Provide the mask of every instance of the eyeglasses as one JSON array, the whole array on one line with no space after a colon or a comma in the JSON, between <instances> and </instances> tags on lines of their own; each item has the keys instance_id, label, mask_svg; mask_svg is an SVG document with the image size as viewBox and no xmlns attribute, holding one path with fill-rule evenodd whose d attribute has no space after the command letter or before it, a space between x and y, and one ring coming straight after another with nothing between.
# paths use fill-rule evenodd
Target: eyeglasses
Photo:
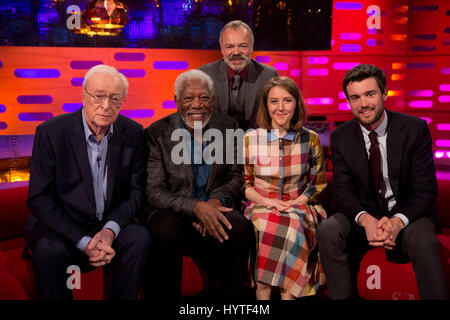
<instances>
[{"instance_id":1,"label":"eyeglasses","mask_svg":"<svg viewBox=\"0 0 450 320\"><path fill-rule=\"evenodd\" d=\"M84 91L92 97L94 103L99 104L103 102L108 98L111 105L116 106L114 107L120 106L122 102L124 97L118 94L113 94L109 95L105 94L92 94L88 92L88 91L84 89Z\"/></svg>"}]
</instances>

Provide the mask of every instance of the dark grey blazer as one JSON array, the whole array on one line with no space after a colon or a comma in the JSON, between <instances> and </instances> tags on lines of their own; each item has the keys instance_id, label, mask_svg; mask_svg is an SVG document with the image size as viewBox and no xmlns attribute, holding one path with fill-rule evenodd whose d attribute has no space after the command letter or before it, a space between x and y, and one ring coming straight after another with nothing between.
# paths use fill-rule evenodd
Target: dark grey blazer
<instances>
[{"instance_id":1,"label":"dark grey blazer","mask_svg":"<svg viewBox=\"0 0 450 320\"><path fill-rule=\"evenodd\" d=\"M146 191L149 207L148 221L157 210L170 210L193 219L193 208L197 200L193 198L194 179L191 164L177 164L172 161L171 156L173 148L180 144L182 140L171 141L172 132L176 129L181 129L181 118L178 111L153 123L145 131L145 135L148 149L147 166L147 186ZM225 163L226 155L226 129L237 129L237 122L229 116L219 116L213 113L208 124L209 129L214 128L219 130L223 137L223 164L215 163L211 164L205 192L209 198L229 198L232 208L239 209L240 188L243 183L242 170L242 165ZM234 160L236 155L236 146L232 149Z\"/></svg>"},{"instance_id":2,"label":"dark grey blazer","mask_svg":"<svg viewBox=\"0 0 450 320\"><path fill-rule=\"evenodd\" d=\"M256 116L260 95L265 84L269 79L278 75L277 70L272 67L262 64L254 60L250 60L247 78L243 83L240 92L245 92L245 103L243 107L245 110L245 118L246 128L242 128L245 130L249 128L256 128ZM223 59L199 67L198 69L203 71L206 73L213 79L215 95L214 100L214 109L216 113L225 114L230 115L230 110L229 83L226 64Z\"/></svg>"},{"instance_id":3,"label":"dark grey blazer","mask_svg":"<svg viewBox=\"0 0 450 320\"><path fill-rule=\"evenodd\" d=\"M396 112L386 111L388 117L387 134L387 155L389 179L396 200L396 204L389 213L390 217L397 213L402 213L412 222L420 217L427 216L437 224L439 220L435 202L437 194L437 183L432 151L432 139L426 122L420 118ZM333 183L335 188L336 204L339 210L344 213L353 221L357 214L364 210L371 214L376 212L376 201L367 154L361 129L357 119L353 119L335 129L331 135L331 147L333 167Z\"/></svg>"}]
</instances>

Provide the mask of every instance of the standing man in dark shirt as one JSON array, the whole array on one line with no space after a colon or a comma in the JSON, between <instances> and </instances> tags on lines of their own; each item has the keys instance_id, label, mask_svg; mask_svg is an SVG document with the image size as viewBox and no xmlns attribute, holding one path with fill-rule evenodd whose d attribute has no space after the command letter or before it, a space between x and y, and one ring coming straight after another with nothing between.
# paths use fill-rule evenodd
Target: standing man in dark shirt
<instances>
[{"instance_id":1,"label":"standing man in dark shirt","mask_svg":"<svg viewBox=\"0 0 450 320\"><path fill-rule=\"evenodd\" d=\"M259 63L251 58L254 42L253 32L247 24L239 20L235 20L226 24L221 31L219 40L223 59L198 67L207 74L214 80L215 93L214 106L215 113L231 115L238 123L239 127L246 131L249 128L256 128L256 117L257 107L261 91L267 80L278 75L277 71L272 67Z\"/></svg>"}]
</instances>

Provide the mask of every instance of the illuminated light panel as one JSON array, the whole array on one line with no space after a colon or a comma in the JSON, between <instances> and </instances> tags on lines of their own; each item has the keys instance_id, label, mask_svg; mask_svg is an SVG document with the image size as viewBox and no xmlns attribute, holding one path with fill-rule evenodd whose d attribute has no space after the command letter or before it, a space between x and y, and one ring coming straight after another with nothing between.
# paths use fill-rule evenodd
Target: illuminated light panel
<instances>
[{"instance_id":1,"label":"illuminated light panel","mask_svg":"<svg viewBox=\"0 0 450 320\"><path fill-rule=\"evenodd\" d=\"M114 54L114 59L117 61L144 61L145 59L145 55L144 53L132 52L118 52Z\"/></svg>"},{"instance_id":2,"label":"illuminated light panel","mask_svg":"<svg viewBox=\"0 0 450 320\"><path fill-rule=\"evenodd\" d=\"M1 69L3 65L1 59L0 62L0 67Z\"/></svg>"},{"instance_id":3,"label":"illuminated light panel","mask_svg":"<svg viewBox=\"0 0 450 320\"><path fill-rule=\"evenodd\" d=\"M442 91L450 91L450 84L443 84L439 86L439 90Z\"/></svg>"},{"instance_id":4,"label":"illuminated light panel","mask_svg":"<svg viewBox=\"0 0 450 320\"><path fill-rule=\"evenodd\" d=\"M309 69L308 71L308 75L311 76L327 76L328 74L328 69L320 68L322 69Z\"/></svg>"},{"instance_id":5,"label":"illuminated light panel","mask_svg":"<svg viewBox=\"0 0 450 320\"><path fill-rule=\"evenodd\" d=\"M341 62L337 63L334 63L333 65L333 69L338 70L348 70L360 64L359 62Z\"/></svg>"},{"instance_id":6,"label":"illuminated light panel","mask_svg":"<svg viewBox=\"0 0 450 320\"><path fill-rule=\"evenodd\" d=\"M363 6L361 2L336 2L335 5L335 9L338 10L361 10Z\"/></svg>"},{"instance_id":7,"label":"illuminated light panel","mask_svg":"<svg viewBox=\"0 0 450 320\"><path fill-rule=\"evenodd\" d=\"M340 110L344 111L351 110L351 108L349 104L347 103L339 103L338 108Z\"/></svg>"},{"instance_id":8,"label":"illuminated light panel","mask_svg":"<svg viewBox=\"0 0 450 320\"><path fill-rule=\"evenodd\" d=\"M391 76L391 80L394 81L405 80L406 76L406 74L392 74Z\"/></svg>"},{"instance_id":9,"label":"illuminated light panel","mask_svg":"<svg viewBox=\"0 0 450 320\"><path fill-rule=\"evenodd\" d=\"M444 29L445 34L446 33L450 33L450 27L448 27ZM1 61L0 60L0 62L1 62Z\"/></svg>"},{"instance_id":10,"label":"illuminated light panel","mask_svg":"<svg viewBox=\"0 0 450 320\"><path fill-rule=\"evenodd\" d=\"M344 44L340 46L339 50L342 52L360 52L361 50L361 45L357 44Z\"/></svg>"},{"instance_id":11,"label":"illuminated light panel","mask_svg":"<svg viewBox=\"0 0 450 320\"><path fill-rule=\"evenodd\" d=\"M436 176L437 180L445 180L450 181L450 173L446 172L438 171L436 171Z\"/></svg>"},{"instance_id":12,"label":"illuminated light panel","mask_svg":"<svg viewBox=\"0 0 450 320\"><path fill-rule=\"evenodd\" d=\"M85 78L72 78L71 81L71 85L77 87L81 87L83 83L84 79Z\"/></svg>"},{"instance_id":13,"label":"illuminated light panel","mask_svg":"<svg viewBox=\"0 0 450 320\"><path fill-rule=\"evenodd\" d=\"M414 46L412 47L412 51L421 52L435 51L436 50L436 46L432 45L434 46Z\"/></svg>"},{"instance_id":14,"label":"illuminated light panel","mask_svg":"<svg viewBox=\"0 0 450 320\"><path fill-rule=\"evenodd\" d=\"M432 97L434 93L433 90L410 90L410 96L417 97Z\"/></svg>"},{"instance_id":15,"label":"illuminated light panel","mask_svg":"<svg viewBox=\"0 0 450 320\"><path fill-rule=\"evenodd\" d=\"M49 104L53 102L53 100L51 96L47 95L21 95L17 97L17 99L18 103L23 104Z\"/></svg>"},{"instance_id":16,"label":"illuminated light panel","mask_svg":"<svg viewBox=\"0 0 450 320\"><path fill-rule=\"evenodd\" d=\"M411 69L426 68L434 68L434 63L430 62L429 63L425 62L418 62L414 63L407 63L407 68Z\"/></svg>"},{"instance_id":17,"label":"illuminated light panel","mask_svg":"<svg viewBox=\"0 0 450 320\"><path fill-rule=\"evenodd\" d=\"M89 69L95 66L104 63L101 61L85 61L79 60L81 61L75 60L70 62L70 66L71 68L76 70L83 69Z\"/></svg>"},{"instance_id":18,"label":"illuminated light panel","mask_svg":"<svg viewBox=\"0 0 450 320\"><path fill-rule=\"evenodd\" d=\"M432 120L431 118L427 117L419 117L422 119L426 121L428 125L431 124Z\"/></svg>"},{"instance_id":19,"label":"illuminated light panel","mask_svg":"<svg viewBox=\"0 0 450 320\"><path fill-rule=\"evenodd\" d=\"M255 60L258 62L263 63L269 63L271 62L271 58L270 56L266 56L258 55L259 56L255 56Z\"/></svg>"},{"instance_id":20,"label":"illuminated light panel","mask_svg":"<svg viewBox=\"0 0 450 320\"><path fill-rule=\"evenodd\" d=\"M444 157L445 152L443 151L436 151L434 154L435 158L439 159Z\"/></svg>"},{"instance_id":21,"label":"illuminated light panel","mask_svg":"<svg viewBox=\"0 0 450 320\"><path fill-rule=\"evenodd\" d=\"M435 145L438 147L450 147L450 140L439 139L435 141Z\"/></svg>"},{"instance_id":22,"label":"illuminated light panel","mask_svg":"<svg viewBox=\"0 0 450 320\"><path fill-rule=\"evenodd\" d=\"M18 118L22 121L44 121L53 118L53 113L49 112L30 112L26 113L19 113Z\"/></svg>"},{"instance_id":23,"label":"illuminated light panel","mask_svg":"<svg viewBox=\"0 0 450 320\"><path fill-rule=\"evenodd\" d=\"M0 130L3 130L7 129L8 125L7 127L7 123L0 121Z\"/></svg>"},{"instance_id":24,"label":"illuminated light panel","mask_svg":"<svg viewBox=\"0 0 450 320\"><path fill-rule=\"evenodd\" d=\"M187 61L155 61L153 64L153 68L159 70L183 70L187 69L189 64L188 63Z\"/></svg>"},{"instance_id":25,"label":"illuminated light panel","mask_svg":"<svg viewBox=\"0 0 450 320\"><path fill-rule=\"evenodd\" d=\"M154 110L152 109L138 109L134 110L122 110L121 109L120 114L125 116L129 118L150 118L154 116Z\"/></svg>"},{"instance_id":26,"label":"illuminated light panel","mask_svg":"<svg viewBox=\"0 0 450 320\"><path fill-rule=\"evenodd\" d=\"M299 69L291 69L290 75L293 77L296 77L301 75L301 70Z\"/></svg>"},{"instance_id":27,"label":"illuminated light panel","mask_svg":"<svg viewBox=\"0 0 450 320\"><path fill-rule=\"evenodd\" d=\"M438 123L436 126L437 130L442 131L450 131L450 123Z\"/></svg>"},{"instance_id":28,"label":"illuminated light panel","mask_svg":"<svg viewBox=\"0 0 450 320\"><path fill-rule=\"evenodd\" d=\"M145 77L146 73L144 69L119 69L118 71L128 78L141 78Z\"/></svg>"},{"instance_id":29,"label":"illuminated light panel","mask_svg":"<svg viewBox=\"0 0 450 320\"><path fill-rule=\"evenodd\" d=\"M413 36L414 39L421 40L435 40L436 38L436 34L417 34Z\"/></svg>"},{"instance_id":30,"label":"illuminated light panel","mask_svg":"<svg viewBox=\"0 0 450 320\"><path fill-rule=\"evenodd\" d=\"M345 95L344 91L340 91L338 94L338 97L341 99L347 99L347 97Z\"/></svg>"},{"instance_id":31,"label":"illuminated light panel","mask_svg":"<svg viewBox=\"0 0 450 320\"><path fill-rule=\"evenodd\" d=\"M441 95L440 97L439 95L438 101L442 103L450 103L450 95Z\"/></svg>"},{"instance_id":32,"label":"illuminated light panel","mask_svg":"<svg viewBox=\"0 0 450 320\"><path fill-rule=\"evenodd\" d=\"M450 74L450 68L442 68L441 71L442 74Z\"/></svg>"},{"instance_id":33,"label":"illuminated light panel","mask_svg":"<svg viewBox=\"0 0 450 320\"><path fill-rule=\"evenodd\" d=\"M14 75L19 78L59 78L60 76L60 71L57 69L15 69L14 71Z\"/></svg>"},{"instance_id":34,"label":"illuminated light panel","mask_svg":"<svg viewBox=\"0 0 450 320\"><path fill-rule=\"evenodd\" d=\"M340 35L340 39L345 40L360 40L362 36L361 33L341 33Z\"/></svg>"},{"instance_id":35,"label":"illuminated light panel","mask_svg":"<svg viewBox=\"0 0 450 320\"><path fill-rule=\"evenodd\" d=\"M397 70L406 69L407 65L406 63L394 62L396 63L392 63L392 68L393 70Z\"/></svg>"},{"instance_id":36,"label":"illuminated light panel","mask_svg":"<svg viewBox=\"0 0 450 320\"><path fill-rule=\"evenodd\" d=\"M62 109L66 112L72 112L76 111L82 107L84 105L81 103L64 103L62 107Z\"/></svg>"},{"instance_id":37,"label":"illuminated light panel","mask_svg":"<svg viewBox=\"0 0 450 320\"><path fill-rule=\"evenodd\" d=\"M307 98L306 100L306 104L311 105L329 105L333 103L333 99L328 97L319 97L317 98Z\"/></svg>"},{"instance_id":38,"label":"illuminated light panel","mask_svg":"<svg viewBox=\"0 0 450 320\"><path fill-rule=\"evenodd\" d=\"M390 37L391 40L396 41L405 41L407 40L407 36L409 35L406 34L391 34Z\"/></svg>"},{"instance_id":39,"label":"illuminated light panel","mask_svg":"<svg viewBox=\"0 0 450 320\"><path fill-rule=\"evenodd\" d=\"M400 18L396 18L394 21L394 23L399 24L407 24L408 22L408 17L398 17Z\"/></svg>"},{"instance_id":40,"label":"illuminated light panel","mask_svg":"<svg viewBox=\"0 0 450 320\"><path fill-rule=\"evenodd\" d=\"M409 101L408 106L412 108L430 108L433 106L433 102L428 100L412 100L414 101Z\"/></svg>"},{"instance_id":41,"label":"illuminated light panel","mask_svg":"<svg viewBox=\"0 0 450 320\"><path fill-rule=\"evenodd\" d=\"M176 109L177 107L175 103L175 101L171 100L165 100L167 101L163 101L162 105L163 109Z\"/></svg>"},{"instance_id":42,"label":"illuminated light panel","mask_svg":"<svg viewBox=\"0 0 450 320\"><path fill-rule=\"evenodd\" d=\"M0 113L4 113L6 111L6 107L2 104L0 104Z\"/></svg>"},{"instance_id":43,"label":"illuminated light panel","mask_svg":"<svg viewBox=\"0 0 450 320\"><path fill-rule=\"evenodd\" d=\"M278 62L273 65L273 67L277 70L288 70L289 68L289 67L288 63Z\"/></svg>"},{"instance_id":44,"label":"illuminated light panel","mask_svg":"<svg viewBox=\"0 0 450 320\"><path fill-rule=\"evenodd\" d=\"M394 10L396 12L403 13L407 13L409 8L409 6L407 5L395 5Z\"/></svg>"},{"instance_id":45,"label":"illuminated light panel","mask_svg":"<svg viewBox=\"0 0 450 320\"><path fill-rule=\"evenodd\" d=\"M388 96L402 96L403 94L403 90L388 90Z\"/></svg>"},{"instance_id":46,"label":"illuminated light panel","mask_svg":"<svg viewBox=\"0 0 450 320\"><path fill-rule=\"evenodd\" d=\"M309 57L308 59L308 63L311 64L327 64L329 60L329 58L327 57Z\"/></svg>"},{"instance_id":47,"label":"illuminated light panel","mask_svg":"<svg viewBox=\"0 0 450 320\"><path fill-rule=\"evenodd\" d=\"M368 39L366 42L367 46L380 46L384 45L384 41L383 40L373 39Z\"/></svg>"}]
</instances>

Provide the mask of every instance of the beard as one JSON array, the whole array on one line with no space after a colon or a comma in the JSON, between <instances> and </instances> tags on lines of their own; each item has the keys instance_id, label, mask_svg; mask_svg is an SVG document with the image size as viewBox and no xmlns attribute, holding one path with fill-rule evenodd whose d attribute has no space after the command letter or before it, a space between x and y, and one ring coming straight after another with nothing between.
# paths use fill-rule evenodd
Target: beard
<instances>
[{"instance_id":1,"label":"beard","mask_svg":"<svg viewBox=\"0 0 450 320\"><path fill-rule=\"evenodd\" d=\"M228 66L234 71L239 72L241 71L249 64L250 60L249 58L241 54L237 54L239 55L230 55L225 61ZM242 61L242 63L238 65L235 65L231 62L233 61L237 61L235 60Z\"/></svg>"},{"instance_id":2,"label":"beard","mask_svg":"<svg viewBox=\"0 0 450 320\"><path fill-rule=\"evenodd\" d=\"M359 112L358 111L355 115L358 119L360 123L366 126L370 126L374 124L378 121L379 121L383 114L384 110L384 108L379 108L379 109L368 107L370 108L364 108L364 110L368 109L373 111L373 110L377 110L375 112L373 118L365 119L362 118Z\"/></svg>"}]
</instances>

